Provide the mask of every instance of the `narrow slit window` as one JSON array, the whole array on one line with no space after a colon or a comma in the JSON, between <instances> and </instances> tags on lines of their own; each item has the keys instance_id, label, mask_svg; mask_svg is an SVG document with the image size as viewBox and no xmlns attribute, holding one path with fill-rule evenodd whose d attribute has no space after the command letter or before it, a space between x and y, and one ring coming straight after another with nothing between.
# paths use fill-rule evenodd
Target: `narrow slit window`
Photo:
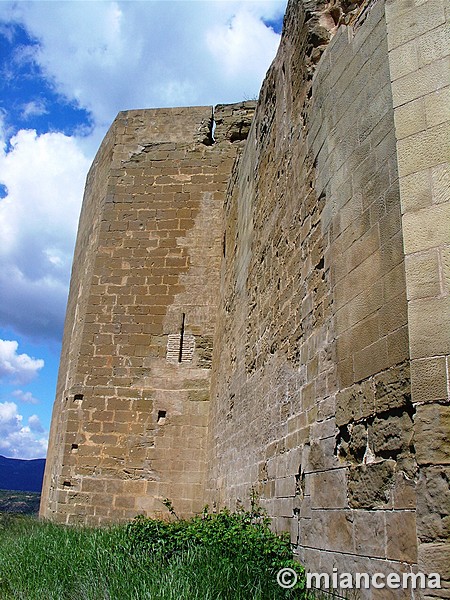
<instances>
[{"instance_id":1,"label":"narrow slit window","mask_svg":"<svg viewBox=\"0 0 450 600\"><path fill-rule=\"evenodd\" d=\"M183 358L183 345L184 337L185 317L185 313L183 313L182 316L182 320L180 332L179 354L178 358L178 362L181 363Z\"/></svg>"}]
</instances>

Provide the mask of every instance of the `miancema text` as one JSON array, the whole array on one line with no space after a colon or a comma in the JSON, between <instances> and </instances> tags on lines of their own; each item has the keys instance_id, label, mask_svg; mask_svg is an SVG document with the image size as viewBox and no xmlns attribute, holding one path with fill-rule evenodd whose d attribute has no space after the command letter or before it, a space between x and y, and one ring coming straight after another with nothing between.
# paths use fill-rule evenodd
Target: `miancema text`
<instances>
[{"instance_id":1,"label":"miancema text","mask_svg":"<svg viewBox=\"0 0 450 600\"><path fill-rule=\"evenodd\" d=\"M307 588L334 589L365 589L374 588L381 589L386 587L392 589L441 589L441 583L440 575L437 573L431 573L427 575L423 573L379 573L367 574L369 573L338 573L337 568L333 568L333 572L331 576L327 573L307 573L306 577L307 581Z\"/></svg>"}]
</instances>

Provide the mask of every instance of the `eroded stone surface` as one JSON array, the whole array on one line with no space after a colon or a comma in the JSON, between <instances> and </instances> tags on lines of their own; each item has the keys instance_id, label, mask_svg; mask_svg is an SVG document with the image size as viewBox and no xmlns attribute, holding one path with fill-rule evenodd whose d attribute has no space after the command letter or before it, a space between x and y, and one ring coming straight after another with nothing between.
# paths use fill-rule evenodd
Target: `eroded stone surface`
<instances>
[{"instance_id":1,"label":"eroded stone surface","mask_svg":"<svg viewBox=\"0 0 450 600\"><path fill-rule=\"evenodd\" d=\"M448 52L443 0L393 0L370 2L307 2L289 1L280 49L264 83L258 102L200 108L122 112L106 137L90 171L80 223L42 505L43 514L62 521L96 523L127 519L139 512L161 515L161 498L170 497L180 515L200 510L205 502L234 507L237 499L247 503L250 489L256 490L277 531L288 531L300 557L311 570L401 572L413 569L438 570L448 582L449 497L449 394L448 165L443 163L448 118L444 114ZM372 589L369 599L410 596Z\"/></svg>"},{"instance_id":2,"label":"eroded stone surface","mask_svg":"<svg viewBox=\"0 0 450 600\"><path fill-rule=\"evenodd\" d=\"M391 490L394 484L395 462L390 460L369 464L363 464L349 468L349 481L348 485L349 499L350 506L357 508L362 508L373 509L389 506L391 499Z\"/></svg>"}]
</instances>

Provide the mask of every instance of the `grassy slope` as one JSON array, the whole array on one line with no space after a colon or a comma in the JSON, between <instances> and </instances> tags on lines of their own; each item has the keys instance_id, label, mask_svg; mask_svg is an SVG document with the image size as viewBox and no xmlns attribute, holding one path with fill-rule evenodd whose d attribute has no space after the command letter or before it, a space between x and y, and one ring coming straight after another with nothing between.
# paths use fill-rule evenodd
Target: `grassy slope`
<instances>
[{"instance_id":1,"label":"grassy slope","mask_svg":"<svg viewBox=\"0 0 450 600\"><path fill-rule=\"evenodd\" d=\"M131 557L129 542L124 526L107 529L84 529L39 522L29 517L5 515L0 515L0 599L5 600L19 599L24 600L114 600L275 600L295 597L278 587L273 577L261 572L255 572L251 565L242 560L228 561L212 550L198 549L173 558L169 561L151 560L143 553Z\"/></svg>"}]
</instances>

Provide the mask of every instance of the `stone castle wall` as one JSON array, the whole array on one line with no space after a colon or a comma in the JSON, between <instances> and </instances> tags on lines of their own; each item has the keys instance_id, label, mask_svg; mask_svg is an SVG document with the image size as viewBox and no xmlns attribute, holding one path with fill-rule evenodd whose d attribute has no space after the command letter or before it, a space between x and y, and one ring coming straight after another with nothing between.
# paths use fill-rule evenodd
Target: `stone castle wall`
<instances>
[{"instance_id":1,"label":"stone castle wall","mask_svg":"<svg viewBox=\"0 0 450 600\"><path fill-rule=\"evenodd\" d=\"M450 239L448 143L449 19L443 0L380 0L355 9L355 5L289 1L280 49L266 77L254 115L255 103L210 107L121 112L106 137L89 174L76 249L41 514L60 521L99 523L130 518L139 513L161 515L163 498L169 497L179 514L192 514L208 503L233 507L238 499L246 503L253 487L278 531L289 531L299 557L310 570L350 572L438 572L449 582L449 388L450 320L448 259ZM366 598L410 598L409 592L372 589ZM425 598L445 597L446 590L427 591Z\"/></svg>"},{"instance_id":2,"label":"stone castle wall","mask_svg":"<svg viewBox=\"0 0 450 600\"><path fill-rule=\"evenodd\" d=\"M123 112L118 116L101 147L88 178L74 262L63 349L42 503L42 515L59 521L97 523L129 518L140 512L157 513L164 510L161 498L176 498L179 514L191 514L203 508L206 458L205 452L212 342L215 324L222 240L221 209L231 168L255 106L251 104L216 108L215 144L212 139L212 107Z\"/></svg>"},{"instance_id":3,"label":"stone castle wall","mask_svg":"<svg viewBox=\"0 0 450 600\"><path fill-rule=\"evenodd\" d=\"M257 490L278 531L290 531L301 561L314 571L384 572L437 571L448 581L450 565L448 471L450 444L448 359L450 338L447 255L450 231L449 126L449 43L444 41L449 21L442 4L396 1L369 4L348 27L341 26L328 45L317 37L326 34L300 3L289 3L281 46L264 84L247 145L233 176L226 203L226 254L222 264L221 303L215 340L208 453L212 457L208 499L232 506L237 498L245 500L251 487ZM401 597L401 591L371 590L369 598ZM327 25L325 9L317 20ZM428 592L436 598L447 591Z\"/></svg>"},{"instance_id":4,"label":"stone castle wall","mask_svg":"<svg viewBox=\"0 0 450 600\"><path fill-rule=\"evenodd\" d=\"M262 96L226 207L226 253L222 271L221 308L216 339L213 375L210 455L214 457L210 483L211 495L220 504L246 498L254 485L279 531L289 531L303 561L319 573L336 566L340 571L383 572L409 570L417 561L414 478L416 470L413 442L413 406L411 402L406 298L400 200L384 6L378 2L359 27L339 29L309 82L306 57L309 29L299 4L291 4L287 25L299 34L295 40L285 40L263 86Z\"/></svg>"}]
</instances>

